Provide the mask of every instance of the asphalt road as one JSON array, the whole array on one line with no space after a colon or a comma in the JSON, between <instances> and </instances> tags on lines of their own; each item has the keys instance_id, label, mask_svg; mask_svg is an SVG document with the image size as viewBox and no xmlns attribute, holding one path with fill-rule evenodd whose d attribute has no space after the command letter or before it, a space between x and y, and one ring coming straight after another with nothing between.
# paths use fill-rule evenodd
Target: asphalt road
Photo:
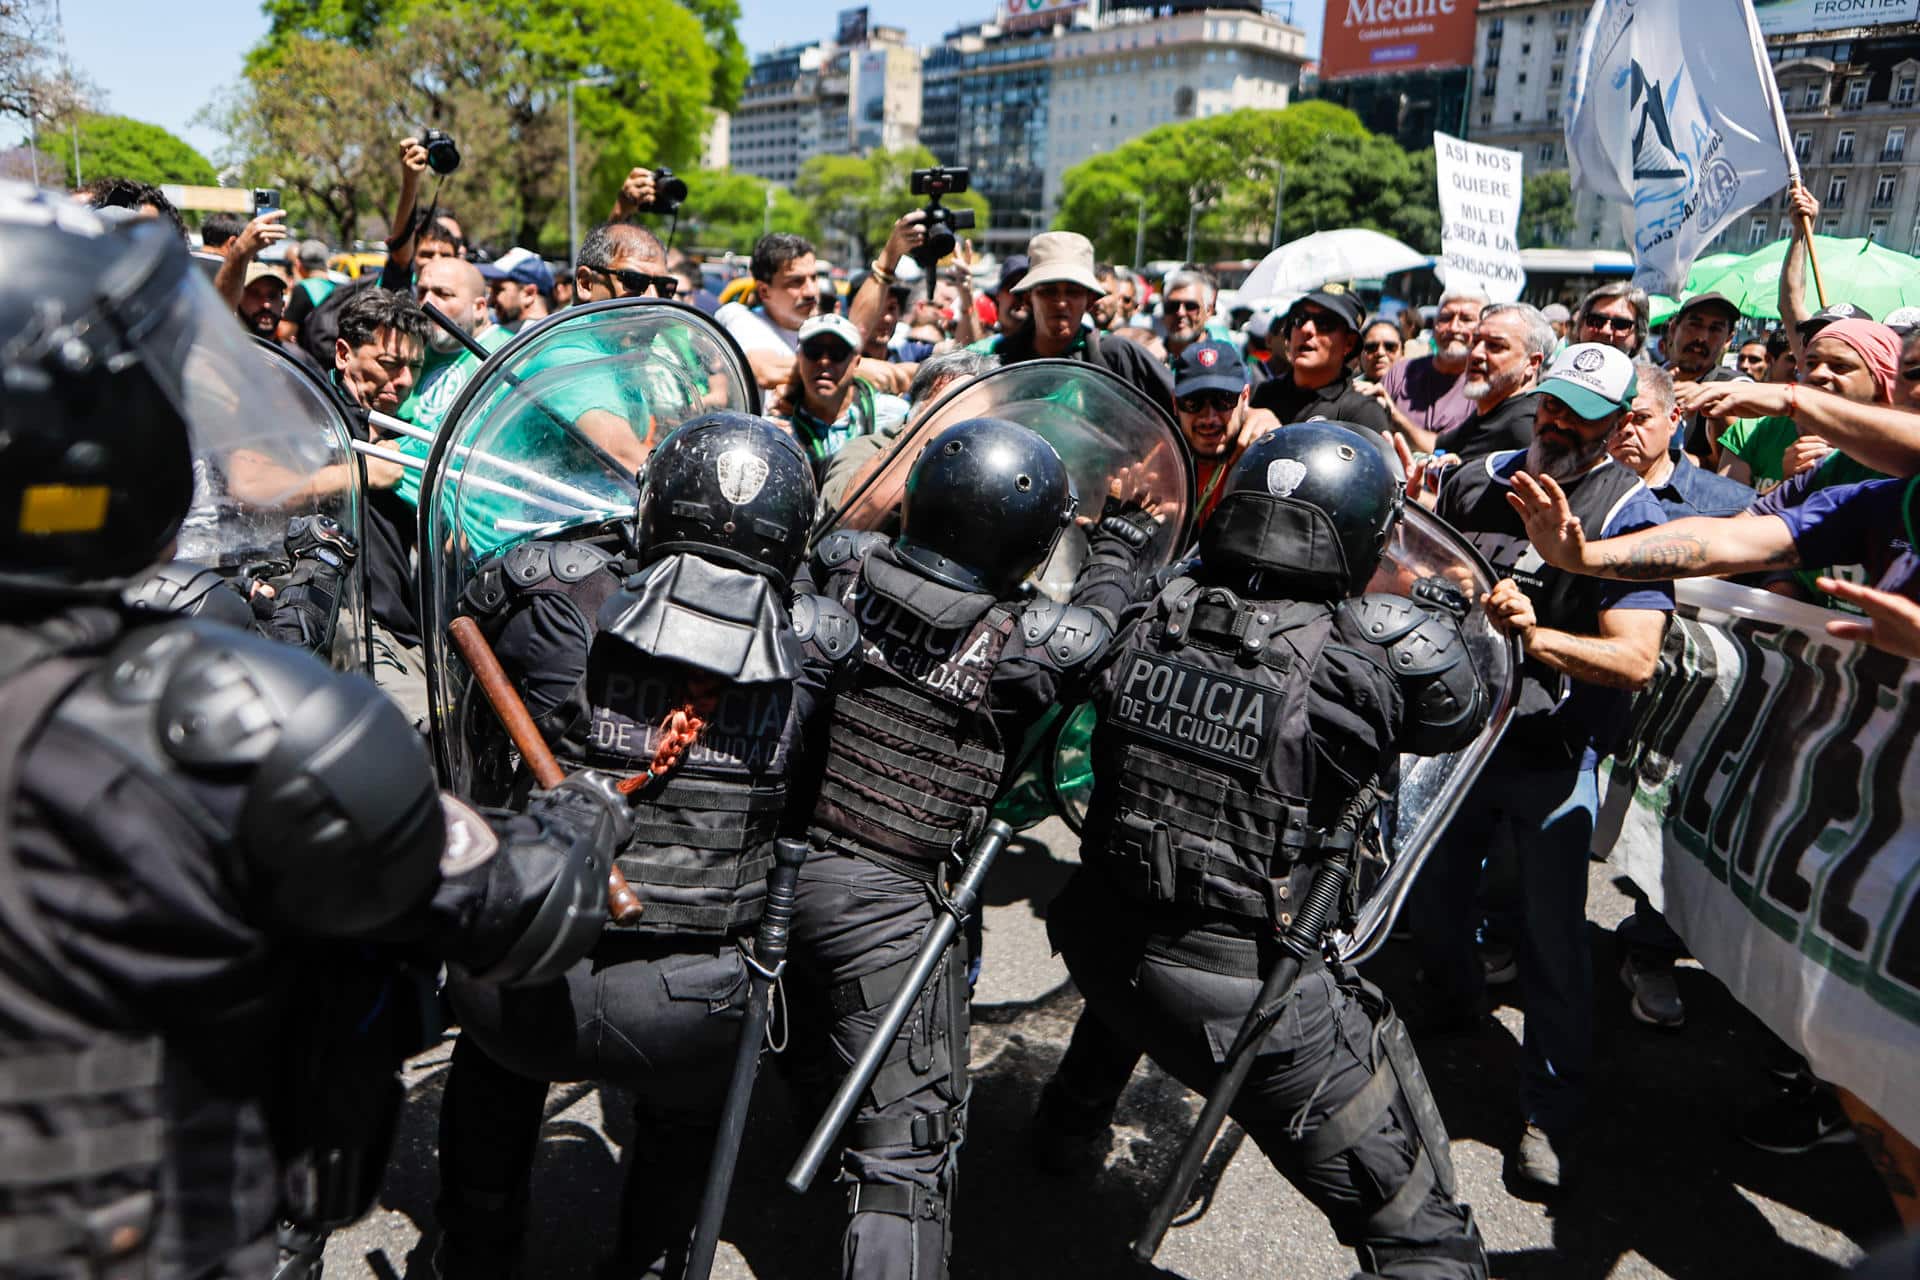
<instances>
[{"instance_id":1,"label":"asphalt road","mask_svg":"<svg viewBox=\"0 0 1920 1280\"><path fill-rule=\"evenodd\" d=\"M1609 929L1631 909L1602 864L1592 865L1588 915L1597 983L1598 1065L1582 1182L1553 1204L1520 1197L1502 1178L1502 1154L1518 1138L1519 1011L1507 1005L1481 1036L1420 1042L1421 1056L1450 1131L1461 1192L1477 1216L1498 1277L1724 1277L1829 1276L1897 1228L1890 1202L1856 1145L1826 1146L1797 1157L1765 1155L1732 1137L1735 1113L1765 1095L1758 1024L1697 967L1680 972L1689 1023L1681 1032L1657 1032L1630 1019ZM1045 1277L1346 1278L1355 1264L1320 1216L1230 1124L1208 1160L1203 1205L1175 1225L1152 1268L1132 1264L1126 1249L1198 1108L1194 1096L1147 1065L1136 1073L1117 1118L1119 1135L1104 1171L1090 1178L1051 1178L1030 1166L1023 1136L1039 1088L1063 1049L1081 1001L1045 942L1043 910L1075 865L1075 838L1053 819L1025 834L997 867L987 893L985 968L977 993L973 1039L975 1090L961 1177L952 1272L956 1278ZM823 1179L806 1198L791 1196L780 1181L800 1141L776 1073L765 1072L714 1274L733 1280L836 1276L843 1196ZM590 1085L555 1086L532 1191L534 1222L522 1274L531 1278L589 1277L612 1236L624 1111ZM326 1276L431 1278L434 1129L450 1041L414 1060L407 1109L380 1209L329 1243ZM1410 959L1392 943L1367 972L1391 994L1407 988Z\"/></svg>"}]
</instances>

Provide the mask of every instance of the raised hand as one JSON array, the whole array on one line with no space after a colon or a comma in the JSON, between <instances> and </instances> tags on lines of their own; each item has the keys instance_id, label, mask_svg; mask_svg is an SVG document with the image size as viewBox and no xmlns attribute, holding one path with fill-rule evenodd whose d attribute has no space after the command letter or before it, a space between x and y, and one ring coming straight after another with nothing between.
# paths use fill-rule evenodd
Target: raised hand
<instances>
[{"instance_id":1,"label":"raised hand","mask_svg":"<svg viewBox=\"0 0 1920 1280\"><path fill-rule=\"evenodd\" d=\"M1587 569L1587 542L1582 523L1571 511L1566 495L1551 476L1534 477L1519 471L1515 476L1507 500L1525 524L1528 536L1534 547L1549 564L1566 571L1579 572Z\"/></svg>"}]
</instances>

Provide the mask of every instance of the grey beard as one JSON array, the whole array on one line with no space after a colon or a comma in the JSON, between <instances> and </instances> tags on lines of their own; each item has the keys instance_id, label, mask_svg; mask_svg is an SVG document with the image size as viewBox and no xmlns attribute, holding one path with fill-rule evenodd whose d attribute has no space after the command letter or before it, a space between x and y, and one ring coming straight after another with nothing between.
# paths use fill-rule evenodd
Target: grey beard
<instances>
[{"instance_id":1,"label":"grey beard","mask_svg":"<svg viewBox=\"0 0 1920 1280\"><path fill-rule=\"evenodd\" d=\"M1529 446L1526 470L1532 476L1550 476L1558 482L1563 482L1579 476L1589 469L1607 451L1607 437L1588 443L1583 443L1567 448L1549 442L1536 435Z\"/></svg>"}]
</instances>

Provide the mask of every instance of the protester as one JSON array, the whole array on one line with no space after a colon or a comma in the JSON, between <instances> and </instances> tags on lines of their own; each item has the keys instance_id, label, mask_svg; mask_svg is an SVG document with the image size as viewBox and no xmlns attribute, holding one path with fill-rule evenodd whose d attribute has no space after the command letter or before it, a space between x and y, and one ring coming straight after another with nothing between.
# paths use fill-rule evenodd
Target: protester
<instances>
[{"instance_id":1,"label":"protester","mask_svg":"<svg viewBox=\"0 0 1920 1280\"><path fill-rule=\"evenodd\" d=\"M490 263L479 264L477 269L487 286L487 299L495 326L505 335L510 336L546 317L551 312L554 278L546 263L530 250L514 247Z\"/></svg>"},{"instance_id":2,"label":"protester","mask_svg":"<svg viewBox=\"0 0 1920 1280\"><path fill-rule=\"evenodd\" d=\"M966 350L946 353L921 362L905 397L909 407L905 419L882 419L876 432L851 438L828 458L819 476L820 514L823 519L838 509L892 451L904 427L914 424L953 386L1000 366L997 356Z\"/></svg>"},{"instance_id":3,"label":"protester","mask_svg":"<svg viewBox=\"0 0 1920 1280\"><path fill-rule=\"evenodd\" d=\"M1670 519L1686 515L1731 515L1747 509L1757 495L1750 485L1700 468L1686 452L1671 450L1670 442L1683 417L1677 401L1675 382L1670 371L1648 365L1637 370L1639 390L1631 409L1617 426L1608 446L1613 459L1639 476Z\"/></svg>"},{"instance_id":4,"label":"protester","mask_svg":"<svg viewBox=\"0 0 1920 1280\"><path fill-rule=\"evenodd\" d=\"M1721 436L1722 474L1765 492L1793 476L1820 466L1836 446L1820 435L1803 430L1793 415L1801 390L1790 384L1751 384L1773 386L1778 394L1752 393L1715 400L1719 406L1776 399L1786 412L1734 420ZM1849 319L1828 324L1803 349L1805 370L1800 388L1836 395L1858 404L1895 405L1903 344L1888 327L1867 320ZM1865 466L1843 460L1825 484L1867 478L1874 473Z\"/></svg>"},{"instance_id":5,"label":"protester","mask_svg":"<svg viewBox=\"0 0 1920 1280\"><path fill-rule=\"evenodd\" d=\"M1479 547L1501 580L1482 603L1493 626L1520 640L1525 657L1517 711L1498 748L1420 873L1409 909L1427 984L1424 1019L1430 1030L1479 1031L1485 972L1473 943L1481 865L1499 828L1507 828L1519 850L1520 968L1524 1022L1522 1105L1525 1133L1513 1154L1511 1170L1521 1181L1554 1190L1577 1180L1592 1048L1592 979L1584 921L1589 850L1598 806L1597 763L1613 750L1626 726L1630 691L1646 686L1654 674L1673 600L1670 587L1615 586L1547 567L1527 553L1527 529L1506 496L1529 475L1558 476L1594 526L1619 534L1661 523L1665 516L1634 474L1606 458L1609 435L1636 400L1634 363L1614 348L1581 342L1562 350L1539 384L1536 430L1529 446L1449 470L1440 491L1438 512ZM1529 319L1551 343L1551 328L1528 306ZM1481 331L1499 316L1489 307Z\"/></svg>"},{"instance_id":6,"label":"protester","mask_svg":"<svg viewBox=\"0 0 1920 1280\"><path fill-rule=\"evenodd\" d=\"M799 327L815 314L819 305L816 278L816 260L813 245L800 236L777 232L762 236L753 249L751 270L755 285L755 303L750 307L736 302L721 306L715 317L747 352L760 350L790 353L797 348Z\"/></svg>"},{"instance_id":7,"label":"protester","mask_svg":"<svg viewBox=\"0 0 1920 1280\"><path fill-rule=\"evenodd\" d=\"M1274 375L1275 354L1271 345L1271 335L1275 320L1271 312L1255 312L1249 319L1243 330L1245 342L1244 354L1248 362L1250 385L1257 387ZM1282 358L1281 367L1286 367Z\"/></svg>"},{"instance_id":8,"label":"protester","mask_svg":"<svg viewBox=\"0 0 1920 1280\"><path fill-rule=\"evenodd\" d=\"M255 270L244 287L237 313L244 326L256 336L269 341L274 340L284 313L287 285L285 280L270 269L255 264Z\"/></svg>"},{"instance_id":9,"label":"protester","mask_svg":"<svg viewBox=\"0 0 1920 1280\"><path fill-rule=\"evenodd\" d=\"M854 437L892 433L906 417L908 402L898 397L877 393L873 385L857 375L858 357L864 335L851 319L837 315L817 315L800 327L798 357L791 380L767 410L770 417L787 421L811 459L817 479L823 474L827 461Z\"/></svg>"},{"instance_id":10,"label":"protester","mask_svg":"<svg viewBox=\"0 0 1920 1280\"><path fill-rule=\"evenodd\" d=\"M1390 370L1401 361L1402 339L1398 325L1390 320L1375 320L1368 323L1362 332L1358 365L1359 378L1370 384L1379 385Z\"/></svg>"},{"instance_id":11,"label":"protester","mask_svg":"<svg viewBox=\"0 0 1920 1280\"><path fill-rule=\"evenodd\" d=\"M1638 357L1647 345L1649 326L1649 300L1645 291L1625 282L1614 282L1597 287L1583 296L1575 311L1577 341L1605 343L1616 347L1631 357Z\"/></svg>"},{"instance_id":12,"label":"protester","mask_svg":"<svg viewBox=\"0 0 1920 1280\"><path fill-rule=\"evenodd\" d=\"M1554 342L1551 328L1537 310L1522 302L1487 305L1480 313L1460 390L1474 412L1455 429L1437 434L1437 446L1466 464L1496 453L1528 447L1532 440L1538 400L1531 392Z\"/></svg>"},{"instance_id":13,"label":"protester","mask_svg":"<svg viewBox=\"0 0 1920 1280\"><path fill-rule=\"evenodd\" d=\"M1213 313L1218 291L1217 283L1209 272L1188 266L1167 275L1162 295L1160 329L1170 362L1177 359L1186 347L1207 337L1207 327Z\"/></svg>"},{"instance_id":14,"label":"protester","mask_svg":"<svg viewBox=\"0 0 1920 1280\"><path fill-rule=\"evenodd\" d=\"M1723 294L1709 291L1688 298L1670 320L1663 349L1677 385L1730 380L1738 375L1721 362L1740 316L1739 308ZM1717 438L1726 424L1695 414L1687 423L1684 436L1676 442L1705 466L1714 467L1718 462Z\"/></svg>"},{"instance_id":15,"label":"protester","mask_svg":"<svg viewBox=\"0 0 1920 1280\"><path fill-rule=\"evenodd\" d=\"M482 269L462 259L441 256L420 265L415 293L422 306L431 303L486 352L497 350L513 335L489 323L486 283ZM436 432L458 395L479 367L482 360L456 335L435 322L426 333L426 352L412 392L395 416Z\"/></svg>"},{"instance_id":16,"label":"protester","mask_svg":"<svg viewBox=\"0 0 1920 1280\"><path fill-rule=\"evenodd\" d=\"M125 178L101 177L88 182L80 190L92 209L119 208L131 210L142 216L165 219L184 240L188 235L185 223L179 212L158 186Z\"/></svg>"},{"instance_id":17,"label":"protester","mask_svg":"<svg viewBox=\"0 0 1920 1280\"><path fill-rule=\"evenodd\" d=\"M246 220L233 213L217 212L208 215L201 223L201 248L194 250L192 255L197 265L201 267L211 280L225 259L227 246L244 228Z\"/></svg>"},{"instance_id":18,"label":"protester","mask_svg":"<svg viewBox=\"0 0 1920 1280\"><path fill-rule=\"evenodd\" d=\"M1394 427L1417 453L1434 450L1438 436L1462 425L1475 411L1475 404L1464 392L1468 366L1482 310L1488 303L1484 295L1471 288L1449 288L1440 298L1432 330L1433 353L1404 360L1388 369L1381 381Z\"/></svg>"},{"instance_id":19,"label":"protester","mask_svg":"<svg viewBox=\"0 0 1920 1280\"><path fill-rule=\"evenodd\" d=\"M1249 387L1245 362L1231 343L1210 340L1191 345L1173 361L1175 406L1194 469L1196 523L1204 521L1221 498L1221 485L1246 446L1263 431L1249 425Z\"/></svg>"},{"instance_id":20,"label":"protester","mask_svg":"<svg viewBox=\"0 0 1920 1280\"><path fill-rule=\"evenodd\" d=\"M1740 343L1736 353L1735 366L1737 372L1755 381L1765 381L1769 364L1768 341L1763 337L1751 337Z\"/></svg>"},{"instance_id":21,"label":"protester","mask_svg":"<svg viewBox=\"0 0 1920 1280\"><path fill-rule=\"evenodd\" d=\"M1557 339L1564 342L1567 338L1572 318L1572 314L1566 306L1555 301L1540 309L1542 316L1551 327Z\"/></svg>"},{"instance_id":22,"label":"protester","mask_svg":"<svg viewBox=\"0 0 1920 1280\"><path fill-rule=\"evenodd\" d=\"M289 255L295 274L277 336L283 344L296 343L302 327L315 308L322 304L343 281L329 271L329 257L326 245L318 239L308 239L300 242L295 253Z\"/></svg>"},{"instance_id":23,"label":"protester","mask_svg":"<svg viewBox=\"0 0 1920 1280\"><path fill-rule=\"evenodd\" d=\"M1269 412L1283 425L1318 416L1365 428L1385 437L1390 428L1387 412L1374 396L1354 388L1350 362L1357 352L1364 310L1358 296L1342 285L1333 282L1307 294L1292 305L1284 316L1289 369L1258 386L1250 401L1252 408Z\"/></svg>"}]
</instances>

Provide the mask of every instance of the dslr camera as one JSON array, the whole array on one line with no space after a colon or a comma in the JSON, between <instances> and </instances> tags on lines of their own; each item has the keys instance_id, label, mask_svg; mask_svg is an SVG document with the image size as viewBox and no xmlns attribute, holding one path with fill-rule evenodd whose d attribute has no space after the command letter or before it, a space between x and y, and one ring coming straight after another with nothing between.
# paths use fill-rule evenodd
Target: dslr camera
<instances>
[{"instance_id":1,"label":"dslr camera","mask_svg":"<svg viewBox=\"0 0 1920 1280\"><path fill-rule=\"evenodd\" d=\"M925 209L925 241L911 255L930 278L940 260L952 254L956 246L956 231L973 229L976 223L973 209L950 209L942 206L941 199L946 195L969 190L970 172L965 167L949 168L936 167L911 171L911 194L929 198Z\"/></svg>"},{"instance_id":2,"label":"dslr camera","mask_svg":"<svg viewBox=\"0 0 1920 1280\"><path fill-rule=\"evenodd\" d=\"M642 212L673 215L690 195L687 183L666 167L653 170L654 184L654 198L650 204L642 208Z\"/></svg>"},{"instance_id":3,"label":"dslr camera","mask_svg":"<svg viewBox=\"0 0 1920 1280\"><path fill-rule=\"evenodd\" d=\"M443 177L451 174L459 168L461 158L455 142L447 132L437 129L429 129L424 132L422 143L426 150L429 169Z\"/></svg>"}]
</instances>

